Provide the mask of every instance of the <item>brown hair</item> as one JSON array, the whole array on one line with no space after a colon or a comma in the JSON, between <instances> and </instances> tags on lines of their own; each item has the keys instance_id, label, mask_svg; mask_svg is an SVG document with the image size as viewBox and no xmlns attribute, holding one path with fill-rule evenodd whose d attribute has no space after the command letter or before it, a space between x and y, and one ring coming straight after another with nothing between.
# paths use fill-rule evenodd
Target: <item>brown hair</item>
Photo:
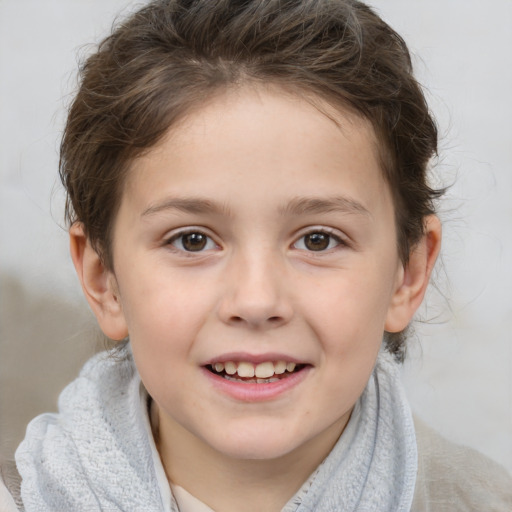
<instances>
[{"instance_id":1,"label":"brown hair","mask_svg":"<svg viewBox=\"0 0 512 512\"><path fill-rule=\"evenodd\" d=\"M402 261L406 264L411 249L423 233L425 216L434 212L433 200L442 193L428 186L426 165L437 150L437 131L420 86L413 77L410 57L405 41L364 4L355 0L155 0L134 14L101 43L96 53L89 57L81 69L81 86L71 106L61 147L60 174L67 191L66 215L68 222L82 222L87 236L108 267L112 268L111 231L129 164L143 152L156 144L174 123L220 89L246 82L269 82L319 97L333 104L350 108L372 123L378 140L384 175L390 186L395 205L398 249ZM403 341L391 335L387 345L396 353Z\"/></svg>"}]
</instances>

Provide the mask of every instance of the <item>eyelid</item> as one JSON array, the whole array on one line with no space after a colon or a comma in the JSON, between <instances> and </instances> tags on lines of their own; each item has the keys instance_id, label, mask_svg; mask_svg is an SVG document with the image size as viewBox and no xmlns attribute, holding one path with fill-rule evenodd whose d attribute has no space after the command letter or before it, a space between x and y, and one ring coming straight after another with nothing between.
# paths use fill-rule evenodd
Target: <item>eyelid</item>
<instances>
[{"instance_id":1,"label":"eyelid","mask_svg":"<svg viewBox=\"0 0 512 512\"><path fill-rule=\"evenodd\" d=\"M328 235L334 239L338 242L336 247L328 249L318 251L314 251L305 249L298 249L309 253L319 255L323 253L328 253L335 249L339 247L346 247L350 245L348 237L342 232L337 229L329 227L323 226L311 226L301 230L297 236L295 237L295 241L290 245L293 249L297 243L306 236L311 234L318 233L323 233Z\"/></svg>"},{"instance_id":2,"label":"eyelid","mask_svg":"<svg viewBox=\"0 0 512 512\"><path fill-rule=\"evenodd\" d=\"M215 244L216 250L221 248L220 244L216 241L216 237L212 234L210 230L204 227L196 226L185 226L187 227L177 228L166 234L163 240L163 245L173 249L180 254L191 255L198 255L211 250L211 248L198 251L189 251L175 247L172 243L185 235L196 233L204 235Z\"/></svg>"}]
</instances>

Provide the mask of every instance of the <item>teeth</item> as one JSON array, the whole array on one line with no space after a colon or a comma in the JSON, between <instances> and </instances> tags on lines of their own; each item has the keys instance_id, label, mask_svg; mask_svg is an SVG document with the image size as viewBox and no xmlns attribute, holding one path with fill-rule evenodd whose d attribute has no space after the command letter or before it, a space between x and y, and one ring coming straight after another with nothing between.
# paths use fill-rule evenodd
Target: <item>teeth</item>
<instances>
[{"instance_id":1,"label":"teeth","mask_svg":"<svg viewBox=\"0 0 512 512\"><path fill-rule=\"evenodd\" d=\"M287 366L286 362L283 361L279 361L274 364L274 373L278 375L285 373Z\"/></svg>"},{"instance_id":2,"label":"teeth","mask_svg":"<svg viewBox=\"0 0 512 512\"><path fill-rule=\"evenodd\" d=\"M225 375L224 378L227 380L235 382L241 382L240 380L234 377L229 375Z\"/></svg>"},{"instance_id":3,"label":"teeth","mask_svg":"<svg viewBox=\"0 0 512 512\"><path fill-rule=\"evenodd\" d=\"M249 362L240 362L228 361L224 363L220 362L212 363L212 368L215 372L220 373L225 372L229 376L234 376L236 373L239 378L254 379L248 382L257 382L261 381L268 382L272 382L279 379L277 377L271 378L275 375L281 375L287 372L291 373L296 369L297 363L281 361L274 362L270 361L265 362L255 365Z\"/></svg>"},{"instance_id":4,"label":"teeth","mask_svg":"<svg viewBox=\"0 0 512 512\"><path fill-rule=\"evenodd\" d=\"M260 383L258 384L276 382L280 380L279 378L260 379L258 378L252 378L243 381L245 383ZM227 380L240 383L241 381L233 376L226 375L223 377Z\"/></svg>"},{"instance_id":5,"label":"teeth","mask_svg":"<svg viewBox=\"0 0 512 512\"><path fill-rule=\"evenodd\" d=\"M253 365L251 363L243 362L239 362L237 372L239 377L243 377L250 378L254 377L255 373L255 369Z\"/></svg>"},{"instance_id":6,"label":"teeth","mask_svg":"<svg viewBox=\"0 0 512 512\"><path fill-rule=\"evenodd\" d=\"M255 368L255 376L259 378L264 379L272 377L274 374L274 364L271 362L265 362L258 364Z\"/></svg>"},{"instance_id":7,"label":"teeth","mask_svg":"<svg viewBox=\"0 0 512 512\"><path fill-rule=\"evenodd\" d=\"M234 375L237 371L237 366L234 362L230 361L228 362L226 362L224 366L225 368L226 373L229 375Z\"/></svg>"}]
</instances>

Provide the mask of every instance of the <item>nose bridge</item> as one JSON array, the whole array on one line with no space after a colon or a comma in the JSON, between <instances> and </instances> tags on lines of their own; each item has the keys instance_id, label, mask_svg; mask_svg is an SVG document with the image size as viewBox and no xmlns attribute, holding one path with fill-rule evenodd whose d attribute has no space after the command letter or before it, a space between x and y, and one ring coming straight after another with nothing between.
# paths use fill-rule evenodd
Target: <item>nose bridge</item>
<instances>
[{"instance_id":1,"label":"nose bridge","mask_svg":"<svg viewBox=\"0 0 512 512\"><path fill-rule=\"evenodd\" d=\"M248 247L243 250L236 251L227 266L226 286L224 295L222 299L221 314L224 321L231 323L242 323L253 328L279 325L287 322L291 318L292 310L285 282L286 271L283 259L278 252L270 247Z\"/></svg>"}]
</instances>

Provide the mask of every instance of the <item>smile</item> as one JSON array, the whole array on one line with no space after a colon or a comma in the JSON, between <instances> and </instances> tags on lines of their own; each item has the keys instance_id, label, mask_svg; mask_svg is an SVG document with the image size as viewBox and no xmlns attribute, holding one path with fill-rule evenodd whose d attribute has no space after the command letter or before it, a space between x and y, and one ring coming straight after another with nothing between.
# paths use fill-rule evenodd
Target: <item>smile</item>
<instances>
[{"instance_id":1,"label":"smile","mask_svg":"<svg viewBox=\"0 0 512 512\"><path fill-rule=\"evenodd\" d=\"M226 362L218 362L208 365L207 369L211 372L224 378L224 379L236 382L263 384L277 382L302 369L306 365L297 364L293 362L279 361L268 361L255 364L243 361L237 362L231 360Z\"/></svg>"}]
</instances>

